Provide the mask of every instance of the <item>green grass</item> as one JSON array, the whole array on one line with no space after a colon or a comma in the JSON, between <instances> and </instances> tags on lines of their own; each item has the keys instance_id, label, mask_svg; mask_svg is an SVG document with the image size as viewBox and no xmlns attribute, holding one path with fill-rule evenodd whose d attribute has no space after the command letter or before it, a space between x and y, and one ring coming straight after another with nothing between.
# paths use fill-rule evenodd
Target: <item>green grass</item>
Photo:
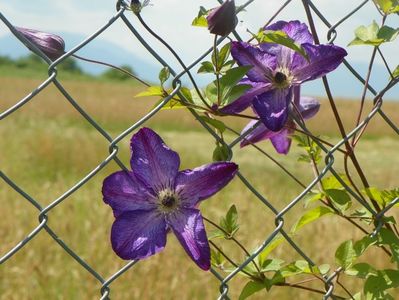
<instances>
[{"instance_id":1,"label":"green grass","mask_svg":"<svg viewBox=\"0 0 399 300\"><path fill-rule=\"evenodd\" d=\"M1 170L43 206L50 204L105 159L108 154L108 142L82 118L56 89L50 86L22 108L0 122ZM56 244L43 230L20 251L0 267L0 299L98 299L101 285ZM118 168L112 161L85 185L48 213L49 226L77 253L106 279L126 264L111 251L109 235L113 219L111 209L103 203L101 192L102 180ZM211 274L198 269L186 255L174 237L169 235L165 251L139 263L111 285L111 299L215 299L218 295L218 282ZM72 80L61 82L84 109L114 137L134 123L153 106L155 100L133 98L138 91L137 85ZM239 214L240 229L237 238L251 251L267 238L274 228L274 215L236 178L228 187L201 205L204 216L216 221L223 216L231 204L236 204ZM186 111L163 111L145 125L157 130L169 146L180 153L183 169L210 162L214 141ZM398 140L390 128L377 117L370 125L357 150L359 160L373 186L392 188L396 186L399 171ZM277 209L281 209L302 191L301 187L285 175L276 165L254 149L249 147L234 150L234 161L238 163L241 171L248 179ZM334 251L344 239L361 238L362 234L341 219L330 217L306 227L293 239L318 264L328 263L334 266ZM14 246L38 225L38 211L5 183L0 181L0 201L2 216L0 222L0 256ZM5 110L27 94L41 82L37 79L2 77L0 81L0 111ZM277 156L269 143L265 142L260 146L307 184L313 179L312 169L307 165L296 161L301 151L295 145L288 156ZM309 123L314 132L333 142L339 141L327 102L323 102L323 108L318 117ZM318 295L283 287L275 287L268 294L262 293L252 299L321 299ZM353 115L359 103L339 101L338 105L347 129L353 128ZM290 261L302 258L284 243L270 255ZM371 263L379 267L390 267L381 250L367 253ZM285 229L289 229L303 211L303 207L300 203L285 216ZM244 255L228 241L216 241L238 262L243 261ZM230 283L230 296L236 300L246 280L239 276ZM119 143L121 161L129 164L129 135ZM398 120L398 105L387 103L386 110L393 120ZM239 131L247 121L228 119L230 125ZM337 155L336 169L342 172L342 157ZM356 282L350 281L349 289L356 291ZM227 133L226 140L232 140L234 136ZM208 231L214 229L207 225Z\"/></svg>"}]
</instances>

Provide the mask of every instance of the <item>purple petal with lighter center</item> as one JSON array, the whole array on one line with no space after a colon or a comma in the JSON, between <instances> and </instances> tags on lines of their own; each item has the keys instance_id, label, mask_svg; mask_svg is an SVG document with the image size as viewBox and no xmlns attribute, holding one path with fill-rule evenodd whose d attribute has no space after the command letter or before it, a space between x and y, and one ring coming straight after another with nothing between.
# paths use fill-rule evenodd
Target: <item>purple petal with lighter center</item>
<instances>
[{"instance_id":1,"label":"purple petal with lighter center","mask_svg":"<svg viewBox=\"0 0 399 300\"><path fill-rule=\"evenodd\" d=\"M253 106L256 112L260 118L267 128L271 130L276 132L282 129L286 122L288 117L288 105L290 102L293 95L293 88L288 88L286 89L275 89L257 96L253 102Z\"/></svg>"},{"instance_id":2,"label":"purple petal with lighter center","mask_svg":"<svg viewBox=\"0 0 399 300\"><path fill-rule=\"evenodd\" d=\"M247 73L247 77L252 81L257 82L269 82L268 78L272 78L273 72L277 65L276 58L274 55L267 53L252 45L248 43L244 42L231 42L231 53L233 57L237 62L241 66L253 66Z\"/></svg>"},{"instance_id":3,"label":"purple petal with lighter center","mask_svg":"<svg viewBox=\"0 0 399 300\"><path fill-rule=\"evenodd\" d=\"M111 241L113 249L117 255L126 260L130 260L143 259L161 251L165 247L166 243L167 226L164 217L155 210L149 211L138 211L129 211L118 216L113 224L111 232Z\"/></svg>"},{"instance_id":4,"label":"purple petal with lighter center","mask_svg":"<svg viewBox=\"0 0 399 300\"><path fill-rule=\"evenodd\" d=\"M132 171L120 171L112 174L104 180L102 190L104 202L108 204L112 207L115 217L118 217L122 212L137 210L150 210L156 208L156 203L152 194L145 188L143 184L136 179Z\"/></svg>"},{"instance_id":5,"label":"purple petal with lighter center","mask_svg":"<svg viewBox=\"0 0 399 300\"><path fill-rule=\"evenodd\" d=\"M271 83L261 82L254 82L247 79L242 79L239 84L245 84L253 86L243 95L231 103L221 108L219 111L225 114L233 114L240 113L251 105L254 97L267 91L272 87Z\"/></svg>"},{"instance_id":6,"label":"purple petal with lighter center","mask_svg":"<svg viewBox=\"0 0 399 300\"><path fill-rule=\"evenodd\" d=\"M137 178L145 183L149 187L156 191L168 187L173 187L174 183L174 179L177 175L180 163L180 159L177 153L169 148L163 141L158 134L148 128L142 128L132 137L131 142L132 157L131 158L131 165L133 172Z\"/></svg>"},{"instance_id":7,"label":"purple petal with lighter center","mask_svg":"<svg viewBox=\"0 0 399 300\"><path fill-rule=\"evenodd\" d=\"M168 215L168 223L179 241L186 252L191 258L202 270L210 270L210 250L206 233L201 214L198 209L192 209L182 208L179 214L172 214Z\"/></svg>"},{"instance_id":8,"label":"purple petal with lighter center","mask_svg":"<svg viewBox=\"0 0 399 300\"><path fill-rule=\"evenodd\" d=\"M180 195L182 199L182 205L185 207L192 208L198 205L199 201L203 200L215 194L230 182L238 171L238 167L235 163L227 162L217 162L205 165L204 165L191 170L185 170L180 172L176 178L176 185L175 189Z\"/></svg>"},{"instance_id":9,"label":"purple petal with lighter center","mask_svg":"<svg viewBox=\"0 0 399 300\"><path fill-rule=\"evenodd\" d=\"M278 153L283 154L287 154L289 151L291 144L291 139L290 135L295 131L292 129L285 128L273 135L270 139L274 147Z\"/></svg>"},{"instance_id":10,"label":"purple petal with lighter center","mask_svg":"<svg viewBox=\"0 0 399 300\"><path fill-rule=\"evenodd\" d=\"M317 99L310 97L301 96L300 99L299 106L299 110L301 114L304 119L309 119L316 115L319 110L320 106L320 104Z\"/></svg>"},{"instance_id":11,"label":"purple petal with lighter center","mask_svg":"<svg viewBox=\"0 0 399 300\"><path fill-rule=\"evenodd\" d=\"M336 69L342 62L347 54L346 50L338 46L332 45L321 45L303 44L302 46L308 55L309 61L307 61L304 57L297 53L294 54L293 61L291 66L294 77L294 82L298 84L307 81L313 80L319 78Z\"/></svg>"},{"instance_id":12,"label":"purple petal with lighter center","mask_svg":"<svg viewBox=\"0 0 399 300\"><path fill-rule=\"evenodd\" d=\"M282 31L286 33L289 37L299 44L308 43L313 43L313 38L306 24L301 22L297 20L286 22L288 21L281 21L275 22L275 23L264 28L264 30Z\"/></svg>"},{"instance_id":13,"label":"purple petal with lighter center","mask_svg":"<svg viewBox=\"0 0 399 300\"><path fill-rule=\"evenodd\" d=\"M244 128L241 133L241 136L245 135L245 139L241 140L240 147L242 147L259 142L259 141L268 139L276 133L272 131L265 127L266 126L262 123L261 123L253 130L248 134L245 133L250 130L258 122L257 120L253 120L248 123Z\"/></svg>"}]
</instances>

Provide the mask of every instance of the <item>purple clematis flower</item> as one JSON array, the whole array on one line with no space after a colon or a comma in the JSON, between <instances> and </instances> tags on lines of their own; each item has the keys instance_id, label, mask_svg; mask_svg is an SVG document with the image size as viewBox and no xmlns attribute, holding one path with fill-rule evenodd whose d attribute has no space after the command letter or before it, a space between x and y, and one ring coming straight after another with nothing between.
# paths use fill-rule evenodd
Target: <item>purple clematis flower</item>
<instances>
[{"instance_id":1,"label":"purple clematis flower","mask_svg":"<svg viewBox=\"0 0 399 300\"><path fill-rule=\"evenodd\" d=\"M281 45L270 43L265 43L254 45L244 42L232 42L231 51L233 57L240 66L245 65L253 66L247 74L247 78L243 79L240 83L252 86L244 95L232 103L224 107L220 111L227 114L238 113L251 105L265 126L272 131L277 132L283 128L288 118L288 107L293 97L293 88L298 87L305 82L319 78L336 69L348 53L343 48L333 45L313 45L313 38L306 25L297 21L280 21L264 28L264 30L283 31L306 51L308 60L298 53Z\"/></svg>"},{"instance_id":2,"label":"purple clematis flower","mask_svg":"<svg viewBox=\"0 0 399 300\"><path fill-rule=\"evenodd\" d=\"M291 135L294 133L296 126L290 114L287 120L284 128L276 132L269 130L263 123L259 125L252 131L246 135L246 132L252 128L257 123L258 122L254 120L249 122L242 131L240 135L245 135L245 138L240 144L241 147L256 143L260 141L269 139L274 147L278 153L283 154L288 154L291 144ZM320 104L316 99L309 97L300 97L299 101L297 98L294 102L301 116L304 120L312 118L319 110ZM299 99L299 90L294 92L297 96L294 96L294 99L298 97ZM291 114L296 112L292 110Z\"/></svg>"},{"instance_id":3,"label":"purple clematis flower","mask_svg":"<svg viewBox=\"0 0 399 300\"><path fill-rule=\"evenodd\" d=\"M142 128L131 138L131 149L132 153L131 162L132 171L120 171L112 174L104 180L102 191L105 203L109 204L113 210L115 218L111 232L111 240L112 246L117 255L124 259L131 260L146 258L159 252L165 247L167 233L171 229L191 259L202 269L207 271L210 267L210 250L201 214L197 207L201 201L211 196L228 184L235 175L238 169L236 164L229 162L219 162L201 166L191 170L179 171L180 160L178 154L165 145L162 139L153 131L147 128Z\"/></svg>"},{"instance_id":4,"label":"purple clematis flower","mask_svg":"<svg viewBox=\"0 0 399 300\"><path fill-rule=\"evenodd\" d=\"M48 33L26 28L18 27L14 28L19 32L32 43L36 45L41 51L53 61L57 59L62 56L65 52L65 42L60 36L53 34Z\"/></svg>"}]
</instances>

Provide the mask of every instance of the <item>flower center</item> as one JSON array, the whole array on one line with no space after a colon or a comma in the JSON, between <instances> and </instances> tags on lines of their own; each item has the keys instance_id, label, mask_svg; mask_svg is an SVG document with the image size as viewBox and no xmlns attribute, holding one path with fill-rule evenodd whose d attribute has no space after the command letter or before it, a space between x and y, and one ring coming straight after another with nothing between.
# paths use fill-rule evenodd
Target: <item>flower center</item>
<instances>
[{"instance_id":1,"label":"flower center","mask_svg":"<svg viewBox=\"0 0 399 300\"><path fill-rule=\"evenodd\" d=\"M273 78L272 79L274 87L277 88L283 89L288 87L291 83L292 79L292 77L290 74L289 70L288 70L284 68L279 68L274 74Z\"/></svg>"},{"instance_id":2,"label":"flower center","mask_svg":"<svg viewBox=\"0 0 399 300\"><path fill-rule=\"evenodd\" d=\"M287 76L285 74L281 72L277 72L274 76L274 80L277 84L281 84L285 82L287 80Z\"/></svg>"},{"instance_id":3,"label":"flower center","mask_svg":"<svg viewBox=\"0 0 399 300\"><path fill-rule=\"evenodd\" d=\"M168 213L174 210L178 207L180 203L180 199L177 194L173 191L169 189L166 189L159 192L158 197L158 206L159 210L165 213Z\"/></svg>"}]
</instances>

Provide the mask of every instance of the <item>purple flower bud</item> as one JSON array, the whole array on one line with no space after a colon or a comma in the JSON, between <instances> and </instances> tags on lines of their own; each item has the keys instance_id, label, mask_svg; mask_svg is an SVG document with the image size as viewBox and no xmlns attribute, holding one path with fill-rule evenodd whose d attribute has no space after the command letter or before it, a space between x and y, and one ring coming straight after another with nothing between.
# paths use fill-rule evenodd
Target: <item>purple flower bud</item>
<instances>
[{"instance_id":1,"label":"purple flower bud","mask_svg":"<svg viewBox=\"0 0 399 300\"><path fill-rule=\"evenodd\" d=\"M212 10L207 17L208 24L208 28L211 33L222 36L226 36L233 31L237 23L236 13L234 0L226 0L222 5Z\"/></svg>"},{"instance_id":2,"label":"purple flower bud","mask_svg":"<svg viewBox=\"0 0 399 300\"><path fill-rule=\"evenodd\" d=\"M37 47L53 61L57 59L65 53L65 43L63 39L59 36L54 34L47 33L31 29L24 28L20 27L15 27L15 29Z\"/></svg>"}]
</instances>

